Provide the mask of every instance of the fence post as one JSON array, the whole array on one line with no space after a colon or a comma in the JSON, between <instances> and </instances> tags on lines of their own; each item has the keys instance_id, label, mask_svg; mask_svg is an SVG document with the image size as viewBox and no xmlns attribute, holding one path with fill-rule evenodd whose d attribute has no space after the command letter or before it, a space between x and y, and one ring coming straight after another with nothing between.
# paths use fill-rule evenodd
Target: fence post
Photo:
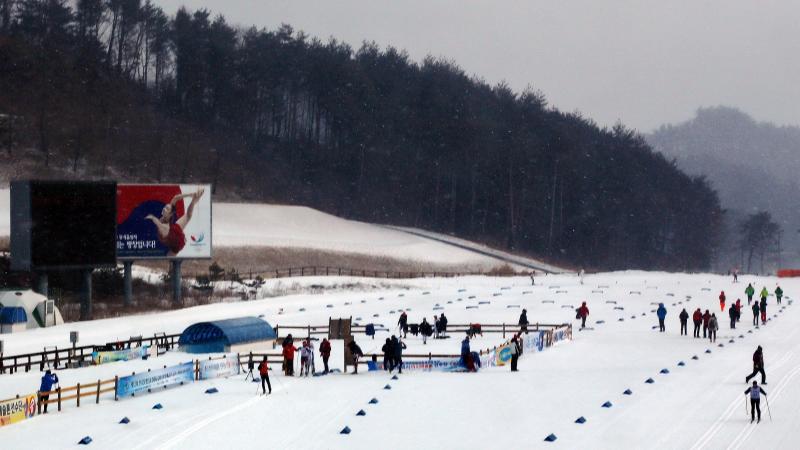
<instances>
[{"instance_id":1,"label":"fence post","mask_svg":"<svg viewBox=\"0 0 800 450\"><path fill-rule=\"evenodd\" d=\"M40 391L37 391L37 415L40 414L41 414L42 406L42 399L40 393Z\"/></svg>"},{"instance_id":2,"label":"fence post","mask_svg":"<svg viewBox=\"0 0 800 450\"><path fill-rule=\"evenodd\" d=\"M61 397L61 388L60 385L57 389L58 410L60 412L61 412L62 406Z\"/></svg>"},{"instance_id":3,"label":"fence post","mask_svg":"<svg viewBox=\"0 0 800 450\"><path fill-rule=\"evenodd\" d=\"M330 275L329 274L329 269L326 265L326 276Z\"/></svg>"},{"instance_id":4,"label":"fence post","mask_svg":"<svg viewBox=\"0 0 800 450\"><path fill-rule=\"evenodd\" d=\"M310 325L307 325L308 329L307 331L308 339L310 340L311 335L310 334L311 329Z\"/></svg>"},{"instance_id":5,"label":"fence post","mask_svg":"<svg viewBox=\"0 0 800 450\"><path fill-rule=\"evenodd\" d=\"M118 401L118 395L117 397L118 387L118 376L115 375L114 382L114 397L115 401Z\"/></svg>"},{"instance_id":6,"label":"fence post","mask_svg":"<svg viewBox=\"0 0 800 450\"><path fill-rule=\"evenodd\" d=\"M80 397L81 399L80 392L80 383L78 383L77 386L77 407L80 407Z\"/></svg>"},{"instance_id":7,"label":"fence post","mask_svg":"<svg viewBox=\"0 0 800 450\"><path fill-rule=\"evenodd\" d=\"M100 393L101 387L101 380L98 379L97 384L96 403L97 404L99 404Z\"/></svg>"}]
</instances>

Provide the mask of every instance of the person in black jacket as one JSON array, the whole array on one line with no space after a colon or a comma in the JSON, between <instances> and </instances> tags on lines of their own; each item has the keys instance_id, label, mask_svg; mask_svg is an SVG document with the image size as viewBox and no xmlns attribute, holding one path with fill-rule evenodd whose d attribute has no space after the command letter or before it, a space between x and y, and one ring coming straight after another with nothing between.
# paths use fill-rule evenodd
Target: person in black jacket
<instances>
[{"instance_id":1,"label":"person in black jacket","mask_svg":"<svg viewBox=\"0 0 800 450\"><path fill-rule=\"evenodd\" d=\"M384 355L383 366L385 371L390 371L394 369L395 359L394 350L394 346L390 338L386 338L385 344L383 345L381 349Z\"/></svg>"},{"instance_id":2,"label":"person in black jacket","mask_svg":"<svg viewBox=\"0 0 800 450\"><path fill-rule=\"evenodd\" d=\"M520 315L518 323L520 327L520 332L524 332L527 334L528 332L527 327L529 323L527 316L527 310L523 308L521 315Z\"/></svg>"},{"instance_id":3,"label":"person in black jacket","mask_svg":"<svg viewBox=\"0 0 800 450\"><path fill-rule=\"evenodd\" d=\"M762 379L761 384L766 384L766 380L764 368L763 353L762 347L759 345L753 355L753 372L746 377L746 383L749 383L749 380L755 376L760 373Z\"/></svg>"},{"instance_id":4,"label":"person in black jacket","mask_svg":"<svg viewBox=\"0 0 800 450\"><path fill-rule=\"evenodd\" d=\"M400 329L403 333L403 337L406 338L407 336L408 330L408 326L407 315L405 311L403 311L400 316L398 320L398 324Z\"/></svg>"},{"instance_id":5,"label":"person in black jacket","mask_svg":"<svg viewBox=\"0 0 800 450\"><path fill-rule=\"evenodd\" d=\"M398 367L398 373L402 373L402 351L406 348L406 344L393 335L391 339L391 343L393 350L393 356L394 360L393 367ZM390 373L392 369L391 368Z\"/></svg>"},{"instance_id":6,"label":"person in black jacket","mask_svg":"<svg viewBox=\"0 0 800 450\"><path fill-rule=\"evenodd\" d=\"M440 325L440 337L445 337L447 328L448 320L444 314L445 313L441 313L439 321Z\"/></svg>"},{"instance_id":7,"label":"person in black jacket","mask_svg":"<svg viewBox=\"0 0 800 450\"><path fill-rule=\"evenodd\" d=\"M685 308L684 308L680 314L679 316L681 328L681 335L688 335L688 328L687 326L689 315Z\"/></svg>"},{"instance_id":8,"label":"person in black jacket","mask_svg":"<svg viewBox=\"0 0 800 450\"><path fill-rule=\"evenodd\" d=\"M516 335L511 339L511 371L514 372L518 371L517 366L518 360L520 356L521 352L521 347L518 339Z\"/></svg>"},{"instance_id":9,"label":"person in black jacket","mask_svg":"<svg viewBox=\"0 0 800 450\"><path fill-rule=\"evenodd\" d=\"M426 344L427 338L431 336L433 332L433 331L432 327L430 323L428 323L426 318L423 318L423 320L419 325L419 331L423 338L423 344Z\"/></svg>"},{"instance_id":10,"label":"person in black jacket","mask_svg":"<svg viewBox=\"0 0 800 450\"><path fill-rule=\"evenodd\" d=\"M731 329L735 329L735 325L737 318L737 312L735 304L732 304L729 309L730 327Z\"/></svg>"},{"instance_id":11,"label":"person in black jacket","mask_svg":"<svg viewBox=\"0 0 800 450\"><path fill-rule=\"evenodd\" d=\"M363 352L360 347L356 344L354 340L352 340L347 345L348 349L351 353L353 358L354 370L354 374L357 374L358 366L358 362L359 358L364 356Z\"/></svg>"},{"instance_id":12,"label":"person in black jacket","mask_svg":"<svg viewBox=\"0 0 800 450\"><path fill-rule=\"evenodd\" d=\"M758 417L759 424L761 419L760 400L760 394L767 395L767 393L759 386L758 386L756 381L753 381L753 385L744 391L745 395L750 394L751 414L751 422L752 424L756 417L756 410Z\"/></svg>"}]
</instances>

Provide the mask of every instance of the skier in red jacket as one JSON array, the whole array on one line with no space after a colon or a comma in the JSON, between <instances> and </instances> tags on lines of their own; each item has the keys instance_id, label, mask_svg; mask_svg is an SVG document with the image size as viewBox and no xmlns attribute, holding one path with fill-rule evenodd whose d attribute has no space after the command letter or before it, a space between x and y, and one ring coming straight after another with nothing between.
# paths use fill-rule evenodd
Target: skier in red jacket
<instances>
[{"instance_id":1,"label":"skier in red jacket","mask_svg":"<svg viewBox=\"0 0 800 450\"><path fill-rule=\"evenodd\" d=\"M578 316L582 319L582 323L581 327L584 328L585 327L586 319L587 318L589 314L589 310L587 306L585 301L583 301L581 306L578 310Z\"/></svg>"},{"instance_id":2,"label":"skier in red jacket","mask_svg":"<svg viewBox=\"0 0 800 450\"><path fill-rule=\"evenodd\" d=\"M319 350L323 360L324 368L324 374L329 373L328 362L331 352L331 344L327 339L323 339L323 341L321 342Z\"/></svg>"},{"instance_id":3,"label":"skier in red jacket","mask_svg":"<svg viewBox=\"0 0 800 450\"><path fill-rule=\"evenodd\" d=\"M719 299L721 311L723 311L724 313L725 307L726 297L724 291L721 291L720 296L719 294Z\"/></svg>"},{"instance_id":4,"label":"skier in red jacket","mask_svg":"<svg viewBox=\"0 0 800 450\"><path fill-rule=\"evenodd\" d=\"M697 308L695 312L693 313L694 335L695 338L699 338L700 328L703 318L702 312L701 312L700 308Z\"/></svg>"}]
</instances>

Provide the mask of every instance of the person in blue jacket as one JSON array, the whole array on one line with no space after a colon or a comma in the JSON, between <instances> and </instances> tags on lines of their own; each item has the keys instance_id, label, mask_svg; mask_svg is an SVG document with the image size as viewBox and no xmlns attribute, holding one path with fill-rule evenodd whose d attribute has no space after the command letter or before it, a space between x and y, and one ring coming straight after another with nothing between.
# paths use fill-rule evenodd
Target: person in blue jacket
<instances>
[{"instance_id":1,"label":"person in blue jacket","mask_svg":"<svg viewBox=\"0 0 800 450\"><path fill-rule=\"evenodd\" d=\"M41 380L39 392L39 399L40 403L49 399L49 393L52 389L53 385L59 382L57 375L50 373L52 372L48 369L45 373ZM44 402L44 408L43 410L46 415L48 404Z\"/></svg>"},{"instance_id":2,"label":"person in blue jacket","mask_svg":"<svg viewBox=\"0 0 800 450\"><path fill-rule=\"evenodd\" d=\"M667 314L667 311L663 303L660 303L658 308L656 312L658 317L659 323L660 332L664 332L665 330L665 318Z\"/></svg>"}]
</instances>

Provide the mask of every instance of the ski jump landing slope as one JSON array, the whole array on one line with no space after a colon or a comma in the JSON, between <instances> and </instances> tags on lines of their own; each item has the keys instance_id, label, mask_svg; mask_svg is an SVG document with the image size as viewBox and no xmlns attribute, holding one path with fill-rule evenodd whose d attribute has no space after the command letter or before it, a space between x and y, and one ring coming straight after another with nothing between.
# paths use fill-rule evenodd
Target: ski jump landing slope
<instances>
[{"instance_id":1,"label":"ski jump landing slope","mask_svg":"<svg viewBox=\"0 0 800 450\"><path fill-rule=\"evenodd\" d=\"M400 308L407 309L410 322L445 311L451 323L481 322L485 323L516 322L521 308L526 308L531 322L573 322L575 307L588 300L590 330L574 331L574 340L540 353L523 355L516 374L503 367L472 373L405 373L395 380L385 373L334 374L323 377L286 378L275 370L271 375L273 395L257 396L255 383L243 381L244 376L199 382L122 400L87 404L0 428L2 449L73 448L84 435L94 438L91 448L136 449L214 449L218 448L345 449L401 448L460 449L515 448L558 449L796 449L800 417L796 399L800 398L800 305L787 305L800 291L800 280L780 280L787 296L781 308L769 297L769 323L756 329L752 324L752 313L746 308L735 330L730 329L726 312L720 312L717 296L724 289L730 301L742 297L747 281L773 291L778 279L741 276L740 284L716 275L627 272L585 276L583 286L575 275L542 275L532 287L529 279L475 277L411 280L379 292L351 292L271 298L256 301L209 305L173 312L73 324L35 332L36 341L49 337L54 344L63 345L73 327L92 339L126 337L129 330L179 332L188 321L262 314L273 324L312 324L334 316L352 316L360 323L375 322L393 330ZM764 348L771 418L764 402L761 424L751 425L745 409L745 376L752 370L751 355L759 344ZM188 358L173 351L168 356L59 372L63 385L88 382L116 373L138 372ZM720 326L716 343L690 336L680 336L678 316L682 307L717 312ZM0 398L35 391L39 374L0 375ZM407 354L434 352L458 353L461 335L423 345L419 338L409 336ZM378 351L388 334L380 331L374 340L357 337L365 352ZM657 332L656 303L664 302L668 311L666 333ZM15 353L28 345L23 334L8 337L6 352ZM473 349L499 344L499 335L487 335L473 343ZM220 391L216 395L203 394L212 385ZM124 415L132 420L128 425L117 424ZM543 441L550 433L558 438L553 442ZM346 426L353 431L348 435L338 434ZM156 402L164 405L162 410L151 409ZM321 279L302 279L313 284Z\"/></svg>"}]
</instances>

